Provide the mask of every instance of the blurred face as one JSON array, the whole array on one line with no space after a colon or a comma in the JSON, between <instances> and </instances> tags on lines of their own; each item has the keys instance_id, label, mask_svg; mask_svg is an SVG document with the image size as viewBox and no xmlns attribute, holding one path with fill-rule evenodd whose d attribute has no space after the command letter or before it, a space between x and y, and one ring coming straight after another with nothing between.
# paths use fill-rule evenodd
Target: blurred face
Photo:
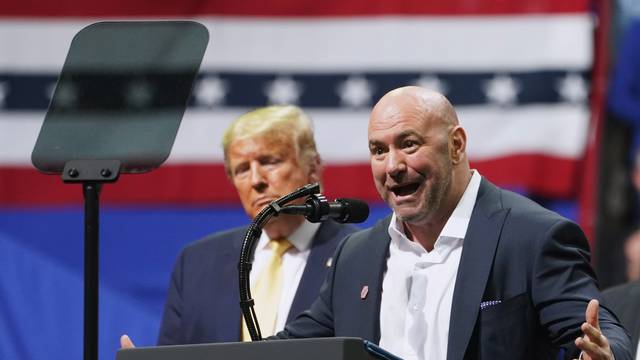
<instances>
[{"instance_id":1,"label":"blurred face","mask_svg":"<svg viewBox=\"0 0 640 360\"><path fill-rule=\"evenodd\" d=\"M242 204L247 214L253 219L267 205L274 200L293 191L298 188L311 182L317 182L316 174L300 164L293 144L278 142L257 136L251 138L234 140L228 148L228 157L232 183L238 192Z\"/></svg>"},{"instance_id":2,"label":"blurred face","mask_svg":"<svg viewBox=\"0 0 640 360\"><path fill-rule=\"evenodd\" d=\"M628 238L625 244L624 249L625 255L627 262L627 277L629 281L634 281L640 279L640 231L636 231Z\"/></svg>"},{"instance_id":3,"label":"blurred face","mask_svg":"<svg viewBox=\"0 0 640 360\"><path fill-rule=\"evenodd\" d=\"M401 221L409 223L419 223L433 220L438 213L451 187L453 167L448 150L449 129L432 114L416 111L416 107L411 104L393 104L374 108L371 115L368 132L371 168L377 190L381 196L393 210Z\"/></svg>"}]
</instances>

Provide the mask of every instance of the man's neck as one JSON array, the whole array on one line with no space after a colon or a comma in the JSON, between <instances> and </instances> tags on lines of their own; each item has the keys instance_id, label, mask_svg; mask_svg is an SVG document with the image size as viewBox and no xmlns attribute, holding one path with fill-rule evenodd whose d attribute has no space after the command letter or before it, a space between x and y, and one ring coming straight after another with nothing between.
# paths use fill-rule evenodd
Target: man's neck
<instances>
[{"instance_id":1,"label":"man's neck","mask_svg":"<svg viewBox=\"0 0 640 360\"><path fill-rule=\"evenodd\" d=\"M420 244L425 250L429 252L433 250L435 243L445 224L449 216L442 218L437 221L424 222L420 223L415 223L403 222L404 231L407 238Z\"/></svg>"},{"instance_id":2,"label":"man's neck","mask_svg":"<svg viewBox=\"0 0 640 360\"><path fill-rule=\"evenodd\" d=\"M263 229L267 235L271 239L278 239L287 238L297 230L301 226L304 221L304 217L295 215L280 215L276 218L272 218Z\"/></svg>"},{"instance_id":3,"label":"man's neck","mask_svg":"<svg viewBox=\"0 0 640 360\"><path fill-rule=\"evenodd\" d=\"M403 222L405 234L409 239L418 243L429 252L433 250L436 242L445 225L460 201L472 177L472 171L469 170L462 173L463 178L458 182L454 177L453 182L458 185L451 188L450 196L447 197L441 207L440 211L432 216L428 217L424 220L416 223Z\"/></svg>"}]
</instances>

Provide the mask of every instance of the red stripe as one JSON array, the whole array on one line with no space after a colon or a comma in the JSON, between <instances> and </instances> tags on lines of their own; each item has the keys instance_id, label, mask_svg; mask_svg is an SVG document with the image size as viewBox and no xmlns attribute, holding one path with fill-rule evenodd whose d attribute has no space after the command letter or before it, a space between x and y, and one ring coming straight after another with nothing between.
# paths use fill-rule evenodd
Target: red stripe
<instances>
[{"instance_id":1,"label":"red stripe","mask_svg":"<svg viewBox=\"0 0 640 360\"><path fill-rule=\"evenodd\" d=\"M140 0L121 0L99 1L73 0L49 1L33 0L3 2L0 8L0 16L38 17L42 16L61 17L103 17L126 16L161 16L166 17L216 15L262 16L342 16L375 15L488 15L511 14L584 12L588 11L587 0L529 0L525 1L505 0L462 0L440 1L410 0L327 0L323 1L309 0L242 0L238 1L194 0L170 1Z\"/></svg>"},{"instance_id":2,"label":"red stripe","mask_svg":"<svg viewBox=\"0 0 640 360\"><path fill-rule=\"evenodd\" d=\"M151 173L139 175L123 175L116 184L105 185L101 199L107 203L221 203L238 201L235 191L226 178L222 165L213 163L212 165L179 165L165 166ZM488 161L477 162L472 165L482 174L495 183L502 186L524 190L542 196L569 198L575 196L579 163L575 161L536 155L520 155ZM64 185L59 176L44 175L31 168L0 168L0 205L53 204L76 203L82 201L80 185ZM329 198L342 197L352 197L374 202L380 200L372 181L369 164L356 164L345 166L327 165L324 172L324 192Z\"/></svg>"},{"instance_id":3,"label":"red stripe","mask_svg":"<svg viewBox=\"0 0 640 360\"><path fill-rule=\"evenodd\" d=\"M579 161L540 155L516 155L508 157L479 162L472 164L481 174L497 185L510 189L521 190L525 192L543 197L569 199L575 197L581 163Z\"/></svg>"},{"instance_id":4,"label":"red stripe","mask_svg":"<svg viewBox=\"0 0 640 360\"><path fill-rule=\"evenodd\" d=\"M593 253L595 249L595 242L601 239L595 239L596 233L596 223L598 208L598 196L599 152L601 147L604 110L605 106L605 98L609 65L609 47L611 12L609 2L605 0L596 0L596 10L599 16L595 36L595 50L590 103L591 107L591 118L585 158L585 168L580 185L579 208L579 222L589 241ZM592 263L596 257L592 256Z\"/></svg>"}]
</instances>

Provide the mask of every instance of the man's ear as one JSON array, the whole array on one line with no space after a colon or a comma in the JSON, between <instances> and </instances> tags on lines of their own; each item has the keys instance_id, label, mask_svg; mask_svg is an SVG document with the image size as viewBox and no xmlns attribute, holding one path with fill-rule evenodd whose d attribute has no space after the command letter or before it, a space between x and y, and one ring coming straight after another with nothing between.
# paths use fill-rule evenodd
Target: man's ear
<instances>
[{"instance_id":1,"label":"man's ear","mask_svg":"<svg viewBox=\"0 0 640 360\"><path fill-rule=\"evenodd\" d=\"M457 125L451 132L450 139L450 148L452 163L456 165L463 161L466 155L466 150L467 138L465 130L461 126Z\"/></svg>"},{"instance_id":2,"label":"man's ear","mask_svg":"<svg viewBox=\"0 0 640 360\"><path fill-rule=\"evenodd\" d=\"M309 161L308 168L308 175L309 183L321 182L322 168L321 160L319 155L317 154Z\"/></svg>"}]
</instances>

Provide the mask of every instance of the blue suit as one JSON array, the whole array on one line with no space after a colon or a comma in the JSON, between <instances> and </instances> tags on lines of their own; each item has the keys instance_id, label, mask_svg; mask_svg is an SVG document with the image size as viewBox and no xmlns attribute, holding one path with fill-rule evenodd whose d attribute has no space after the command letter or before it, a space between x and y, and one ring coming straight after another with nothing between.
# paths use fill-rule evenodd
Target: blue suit
<instances>
[{"instance_id":1,"label":"blue suit","mask_svg":"<svg viewBox=\"0 0 640 360\"><path fill-rule=\"evenodd\" d=\"M181 253L174 268L170 283L158 340L158 345L185 344L240 341L241 318L237 266L241 247L247 227L214 234L188 245ZM355 226L338 224L330 220L321 225L313 239L309 256L288 316L288 321L309 307L317 296L322 283L328 271L327 262L334 252L341 239L357 230Z\"/></svg>"},{"instance_id":2,"label":"blue suit","mask_svg":"<svg viewBox=\"0 0 640 360\"><path fill-rule=\"evenodd\" d=\"M631 164L633 164L637 152L640 151L640 94L638 89L640 88L640 40L640 19L636 19L630 23L620 42L616 63L611 76L610 87L608 95L608 106L612 113L620 119L631 126L632 133L630 157Z\"/></svg>"},{"instance_id":3,"label":"blue suit","mask_svg":"<svg viewBox=\"0 0 640 360\"><path fill-rule=\"evenodd\" d=\"M555 358L562 353L566 358L577 357L574 339L581 335L580 326L585 320L585 308L590 299L600 297L594 274L589 264L589 253L586 238L577 225L521 196L499 189L483 178L465 238L454 291L448 340L448 360L475 359L534 359ZM276 336L282 338L345 336L359 337L380 343L380 312L382 284L389 252L388 217L369 229L350 235L339 247L334 257L333 266L318 298L311 307ZM600 324L611 345L617 360L630 359L629 338L607 309L601 307ZM481 302L500 300L499 304L481 309ZM363 297L365 285L369 292Z\"/></svg>"},{"instance_id":4,"label":"blue suit","mask_svg":"<svg viewBox=\"0 0 640 360\"><path fill-rule=\"evenodd\" d=\"M616 286L608 289L603 292L603 296L604 304L608 306L613 310L629 333L631 337L632 350L635 352L640 340L640 279L636 281Z\"/></svg>"}]
</instances>

